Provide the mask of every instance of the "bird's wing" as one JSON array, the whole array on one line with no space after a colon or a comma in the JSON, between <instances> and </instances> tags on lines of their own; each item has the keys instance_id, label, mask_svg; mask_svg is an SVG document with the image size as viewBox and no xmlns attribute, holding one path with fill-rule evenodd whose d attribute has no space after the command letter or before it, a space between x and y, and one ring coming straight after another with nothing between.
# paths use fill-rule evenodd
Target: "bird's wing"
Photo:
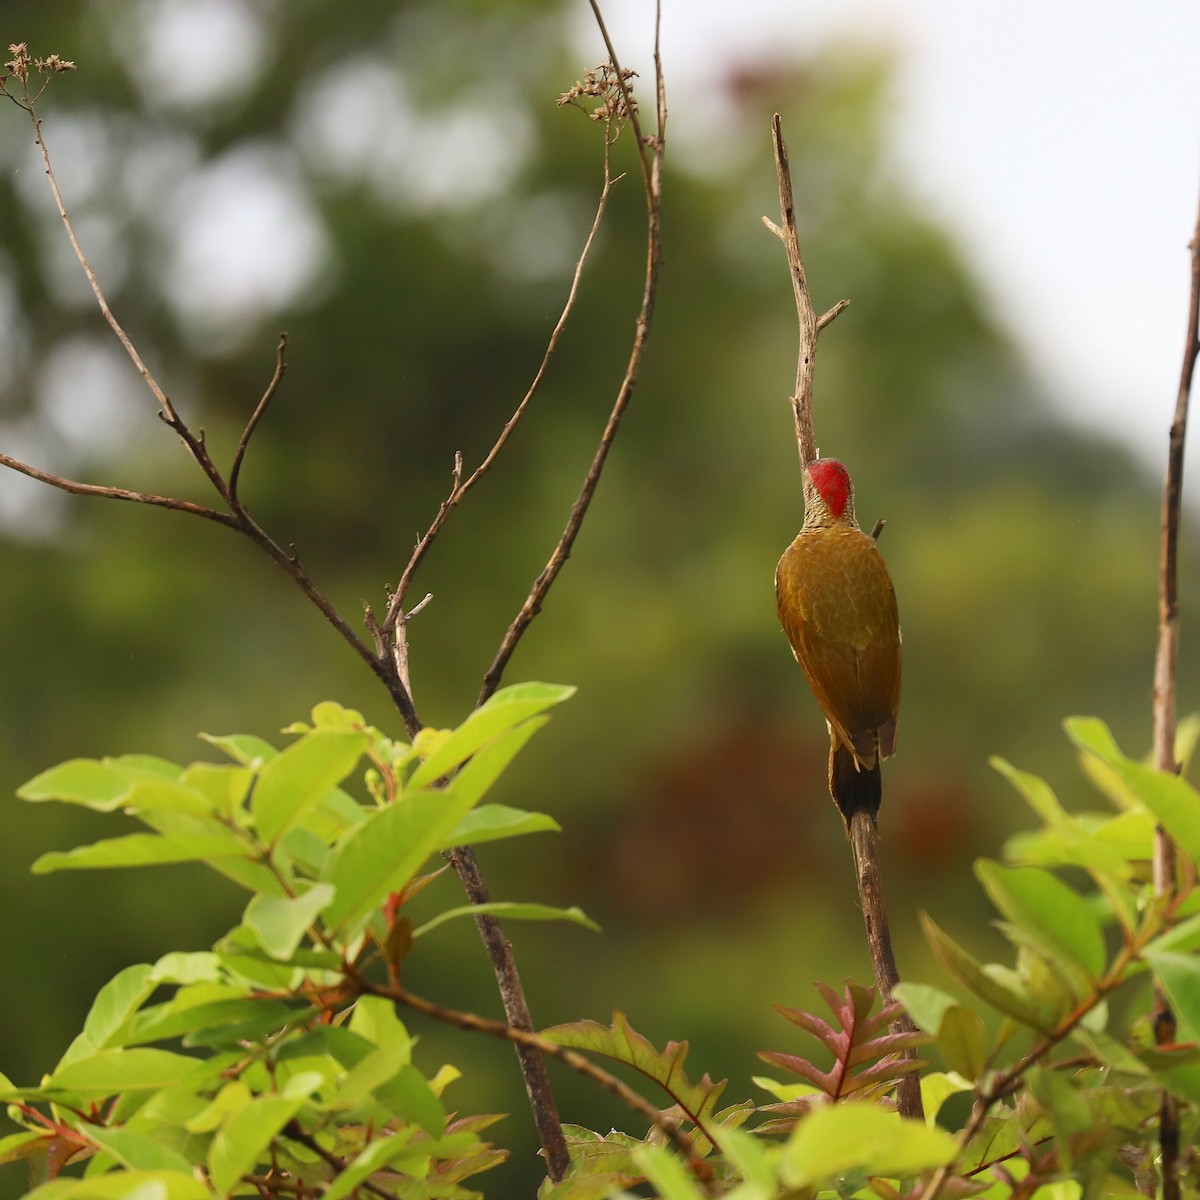
<instances>
[{"instance_id":1,"label":"bird's wing","mask_svg":"<svg viewBox=\"0 0 1200 1200\"><path fill-rule=\"evenodd\" d=\"M781 559L777 573L777 598L780 620L813 691L833 729L864 767L873 767L878 757L888 758L894 748L900 685L899 629L895 598L887 569L872 539L854 529L800 535Z\"/></svg>"}]
</instances>

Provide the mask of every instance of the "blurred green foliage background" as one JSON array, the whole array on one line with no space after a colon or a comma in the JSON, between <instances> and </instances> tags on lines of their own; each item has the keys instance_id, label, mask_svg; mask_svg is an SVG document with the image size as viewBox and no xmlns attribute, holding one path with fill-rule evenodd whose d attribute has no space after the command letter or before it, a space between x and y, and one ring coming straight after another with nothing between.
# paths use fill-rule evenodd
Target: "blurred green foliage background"
<instances>
[{"instance_id":1,"label":"blurred green foliage background","mask_svg":"<svg viewBox=\"0 0 1200 1200\"><path fill-rule=\"evenodd\" d=\"M777 211L768 115L782 112L817 309L847 295L853 305L823 336L817 374L817 437L855 473L862 523L886 517L883 546L899 595L906 653L900 753L887 768L882 833L902 973L938 977L916 930L919 908L977 945L989 914L969 865L1027 817L985 760L994 752L1050 777L1070 805L1092 804L1057 726L1071 712L1103 715L1131 753L1147 745L1155 611L1157 488L1121 446L1064 424L1006 336L955 246L882 164L887 59L848 52L721 79L744 135L723 161L667 170L664 273L645 371L575 553L507 675L577 684L580 691L520 760L497 799L555 814L565 833L481 855L495 896L581 904L606 927L600 939L565 925L511 930L536 1018L544 1024L624 1010L648 1037L691 1039L693 1069L733 1077L729 1100L754 1094L755 1050L793 1047L770 1002L812 1007L811 980L870 979L847 846L824 789L825 730L774 618L772 571L802 516L789 395L796 328L783 251L758 220ZM271 371L277 331L290 331L289 375L245 463L243 496L349 616L383 597L448 487L455 450L473 467L526 388L558 311L599 190L601 129L553 100L593 64L566 52L569 7L554 0L219 4L208 79L174 63L160 5L7 0L3 37L79 63L43 100L41 116L68 204L114 307L178 405L226 460ZM208 944L235 921L242 901L232 886L189 869L29 877L36 855L113 831L117 820L20 804L11 793L32 774L68 756L143 751L189 761L207 754L195 731L275 734L321 699L336 698L399 733L382 689L279 571L223 530L173 513L70 498L15 478L0 478L0 773L4 1073L26 1082L48 1069L77 1028L96 988L122 965ZM410 630L416 703L427 724L456 724L468 711L497 642L559 535L622 374L642 283L644 206L634 171L619 187L575 316L526 424L435 546L413 590L435 596ZM0 447L76 477L207 499L202 482L113 345L71 260L22 112L4 105L0 136ZM497 1132L515 1158L489 1186L510 1195L538 1176L519 1080L508 1049L427 1028L423 1049L464 1069L458 1104L513 1113ZM411 961L409 985L446 1004L499 1014L489 971L472 929L449 927ZM562 1077L564 1117L601 1130L628 1118L588 1087ZM650 24L645 45L617 47L649 96ZM1195 577L1183 579L1184 626L1195 620ZM1181 709L1195 702L1195 672L1183 663Z\"/></svg>"}]
</instances>

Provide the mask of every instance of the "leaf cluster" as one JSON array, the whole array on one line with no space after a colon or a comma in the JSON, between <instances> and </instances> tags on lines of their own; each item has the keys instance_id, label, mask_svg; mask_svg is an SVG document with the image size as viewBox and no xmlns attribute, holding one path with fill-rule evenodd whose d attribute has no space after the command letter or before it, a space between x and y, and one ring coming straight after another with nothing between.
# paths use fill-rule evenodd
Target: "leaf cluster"
<instances>
[{"instance_id":1,"label":"leaf cluster","mask_svg":"<svg viewBox=\"0 0 1200 1200\"><path fill-rule=\"evenodd\" d=\"M0 1162L28 1161L38 1198L145 1195L176 1198L242 1194L338 1197L366 1192L426 1198L468 1196L463 1182L507 1157L481 1137L494 1115L456 1116L443 1104L443 1091L460 1073L447 1065L427 1074L413 1061L414 1042L389 999L366 993L371 979L397 980L404 957L442 922L477 910L451 906L414 929L403 906L436 875L430 864L453 847L558 828L547 816L482 801L495 779L573 689L531 683L503 689L454 730L425 730L411 743L391 741L352 710L321 703L285 749L242 735L207 739L230 760L180 765L143 755L65 762L32 779L19 793L30 802L56 801L134 817L145 829L39 858L38 872L201 862L251 893L240 920L210 951L168 954L156 963L128 966L99 991L81 1032L39 1085L20 1088L3 1079L3 1098L22 1130L0 1140ZM579 910L520 903L492 903L507 918L588 920ZM85 1164L79 1178L61 1174L67 1163Z\"/></svg>"}]
</instances>

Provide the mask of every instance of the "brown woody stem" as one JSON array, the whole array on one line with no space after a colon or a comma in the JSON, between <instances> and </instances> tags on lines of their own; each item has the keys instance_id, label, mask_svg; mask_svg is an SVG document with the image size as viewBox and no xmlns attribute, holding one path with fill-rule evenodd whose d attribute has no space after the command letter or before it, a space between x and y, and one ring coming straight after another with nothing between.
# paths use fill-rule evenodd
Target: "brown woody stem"
<instances>
[{"instance_id":1,"label":"brown woody stem","mask_svg":"<svg viewBox=\"0 0 1200 1200\"><path fill-rule=\"evenodd\" d=\"M892 944L880 870L878 829L874 818L866 810L859 810L852 815L849 826L849 833L852 844L856 878L874 972L881 1004L890 1004L899 978ZM897 1086L897 1097L901 1116L924 1120L919 1078L914 1072L900 1077ZM891 1024L892 1032L919 1032L906 1013ZM905 1057L916 1059L916 1050L903 1051Z\"/></svg>"}]
</instances>

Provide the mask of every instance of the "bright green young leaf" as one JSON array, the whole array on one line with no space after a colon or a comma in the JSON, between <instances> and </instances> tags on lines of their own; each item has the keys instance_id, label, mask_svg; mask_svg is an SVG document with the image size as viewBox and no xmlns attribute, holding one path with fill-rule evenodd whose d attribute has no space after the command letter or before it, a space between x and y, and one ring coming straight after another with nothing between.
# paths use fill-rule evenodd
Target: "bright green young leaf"
<instances>
[{"instance_id":1,"label":"bright green young leaf","mask_svg":"<svg viewBox=\"0 0 1200 1200\"><path fill-rule=\"evenodd\" d=\"M976 864L976 873L996 907L1015 924L1023 928L1051 951L1078 963L1092 980L1103 976L1107 958L1102 928L1093 908L1082 896L1049 872L1033 867L1006 867L989 860L979 860Z\"/></svg>"},{"instance_id":2,"label":"bright green young leaf","mask_svg":"<svg viewBox=\"0 0 1200 1200\"><path fill-rule=\"evenodd\" d=\"M209 1149L208 1164L213 1185L220 1195L229 1195L244 1175L250 1172L265 1157L271 1143L305 1103L305 1096L262 1095L232 1113L215 1136Z\"/></svg>"},{"instance_id":3,"label":"bright green young leaf","mask_svg":"<svg viewBox=\"0 0 1200 1200\"><path fill-rule=\"evenodd\" d=\"M1146 950L1143 954L1166 992L1177 1020L1186 1030L1186 1036L1180 1036L1179 1041L1196 1041L1200 1036L1200 959L1193 955L1161 950Z\"/></svg>"},{"instance_id":4,"label":"bright green young leaf","mask_svg":"<svg viewBox=\"0 0 1200 1200\"><path fill-rule=\"evenodd\" d=\"M131 812L139 814L157 812L178 812L205 818L212 813L214 805L206 794L177 780L148 779L135 782L130 788L123 801L123 806Z\"/></svg>"},{"instance_id":5,"label":"bright green young leaf","mask_svg":"<svg viewBox=\"0 0 1200 1200\"><path fill-rule=\"evenodd\" d=\"M1070 738L1081 748L1095 755L1109 766L1133 795L1150 809L1167 830L1195 861L1200 856L1200 794L1179 775L1161 771L1123 756L1111 734L1103 723L1093 718L1073 718L1066 723Z\"/></svg>"},{"instance_id":6,"label":"bright green young leaf","mask_svg":"<svg viewBox=\"0 0 1200 1200\"><path fill-rule=\"evenodd\" d=\"M315 705L311 711L311 715L314 728L353 732L366 732L366 722L362 713L356 710L347 708L333 701L324 701Z\"/></svg>"},{"instance_id":7,"label":"bright green young leaf","mask_svg":"<svg viewBox=\"0 0 1200 1200\"><path fill-rule=\"evenodd\" d=\"M410 1050L417 1043L396 1012L395 1005L381 997L363 996L356 1003L347 1027L350 1032L376 1046L397 1042L401 1043Z\"/></svg>"},{"instance_id":8,"label":"bright green young leaf","mask_svg":"<svg viewBox=\"0 0 1200 1200\"><path fill-rule=\"evenodd\" d=\"M309 928L334 897L333 886L323 883L315 883L305 892L293 898L285 898L257 895L251 899L245 911L244 924L255 932L265 949L276 959L287 960L295 953Z\"/></svg>"},{"instance_id":9,"label":"bright green young leaf","mask_svg":"<svg viewBox=\"0 0 1200 1200\"><path fill-rule=\"evenodd\" d=\"M227 1120L230 1115L246 1107L253 1100L253 1094L245 1083L240 1080L235 1080L223 1086L205 1109L186 1122L186 1128L189 1132L202 1134L215 1131Z\"/></svg>"},{"instance_id":10,"label":"bright green young leaf","mask_svg":"<svg viewBox=\"0 0 1200 1200\"><path fill-rule=\"evenodd\" d=\"M956 1004L947 1009L943 1016L937 1036L937 1045L951 1071L968 1080L977 1080L983 1075L987 1059L987 1041L985 1029L979 1016L972 1009Z\"/></svg>"},{"instance_id":11,"label":"bright green young leaf","mask_svg":"<svg viewBox=\"0 0 1200 1200\"><path fill-rule=\"evenodd\" d=\"M491 902L483 904L460 906L440 913L412 932L415 940L445 922L455 918L466 917L473 918L483 913L489 913L505 919L542 921L557 920L569 921L583 926L595 932L601 932L600 927L594 922L577 906L562 908L532 903L510 902Z\"/></svg>"},{"instance_id":12,"label":"bright green young leaf","mask_svg":"<svg viewBox=\"0 0 1200 1200\"><path fill-rule=\"evenodd\" d=\"M395 1074L374 1088L373 1100L387 1115L421 1127L432 1137L440 1135L445 1128L446 1114L441 1102L420 1070L410 1064L401 1067Z\"/></svg>"},{"instance_id":13,"label":"bright green young leaf","mask_svg":"<svg viewBox=\"0 0 1200 1200\"><path fill-rule=\"evenodd\" d=\"M460 797L452 787L436 791L408 794L387 808L375 811L345 836L328 859L322 880L333 885L337 893L325 914L326 923L332 928L363 921L383 900L388 893L404 887L438 849L471 808L471 799Z\"/></svg>"},{"instance_id":14,"label":"bright green young leaf","mask_svg":"<svg viewBox=\"0 0 1200 1200\"><path fill-rule=\"evenodd\" d=\"M1182 764L1183 773L1186 774L1200 740L1200 713L1191 713L1177 722L1175 744L1175 755L1176 761Z\"/></svg>"},{"instance_id":15,"label":"bright green young leaf","mask_svg":"<svg viewBox=\"0 0 1200 1200\"><path fill-rule=\"evenodd\" d=\"M123 806L125 797L132 786L140 780L167 779L178 776L181 768L161 760L140 757L132 763L124 763L119 759L73 759L42 772L19 789L17 795L28 802L55 801L80 805L104 812L114 811Z\"/></svg>"},{"instance_id":16,"label":"bright green young leaf","mask_svg":"<svg viewBox=\"0 0 1200 1200\"><path fill-rule=\"evenodd\" d=\"M512 729L499 735L476 751L455 777L455 785L465 794L472 795L477 802L485 794L534 734L548 723L549 716L537 716L526 720Z\"/></svg>"},{"instance_id":17,"label":"bright green young leaf","mask_svg":"<svg viewBox=\"0 0 1200 1200\"><path fill-rule=\"evenodd\" d=\"M1005 857L1009 862L1020 865L1049 867L1074 866L1109 876L1116 880L1128 880L1132 874L1130 856L1123 845L1113 844L1087 828L1079 820L1071 820L1059 827L1017 832L1005 844Z\"/></svg>"},{"instance_id":18,"label":"bright green young leaf","mask_svg":"<svg viewBox=\"0 0 1200 1200\"><path fill-rule=\"evenodd\" d=\"M958 1150L956 1140L944 1130L899 1117L867 1102L848 1101L818 1108L803 1120L782 1149L781 1178L792 1187L807 1187L830 1181L852 1170L888 1176L902 1176L950 1163Z\"/></svg>"},{"instance_id":19,"label":"bright green young leaf","mask_svg":"<svg viewBox=\"0 0 1200 1200\"><path fill-rule=\"evenodd\" d=\"M1196 914L1177 924L1151 941L1146 948L1146 954L1163 951L1171 951L1183 954L1200 950L1200 914Z\"/></svg>"},{"instance_id":20,"label":"bright green young leaf","mask_svg":"<svg viewBox=\"0 0 1200 1200\"><path fill-rule=\"evenodd\" d=\"M284 750L261 768L251 799L251 808L261 840L270 845L329 791L344 780L358 763L368 742L367 733L318 730L305 736Z\"/></svg>"},{"instance_id":21,"label":"bright green young leaf","mask_svg":"<svg viewBox=\"0 0 1200 1200\"><path fill-rule=\"evenodd\" d=\"M210 809L230 819L243 804L254 780L254 772L245 767L228 764L196 763L187 768L181 778L181 782L194 791L201 793L207 799Z\"/></svg>"},{"instance_id":22,"label":"bright green young leaf","mask_svg":"<svg viewBox=\"0 0 1200 1200\"><path fill-rule=\"evenodd\" d=\"M994 970L988 971L967 951L942 931L926 914L922 913L921 918L925 933L931 947L944 968L972 993L996 1009L1042 1032L1048 1032L1045 1019L1037 1004L1015 984L1002 978L997 978Z\"/></svg>"},{"instance_id":23,"label":"bright green young leaf","mask_svg":"<svg viewBox=\"0 0 1200 1200\"><path fill-rule=\"evenodd\" d=\"M1087 751L1106 761L1112 761L1123 757L1118 744L1106 724L1097 717L1074 716L1066 719L1063 724L1070 739L1079 748Z\"/></svg>"},{"instance_id":24,"label":"bright green young leaf","mask_svg":"<svg viewBox=\"0 0 1200 1200\"><path fill-rule=\"evenodd\" d=\"M186 1173L192 1171L192 1164L181 1154L164 1143L145 1134L118 1127L88 1126L88 1135L99 1147L111 1154L116 1161L129 1170L161 1171L166 1170Z\"/></svg>"},{"instance_id":25,"label":"bright green young leaf","mask_svg":"<svg viewBox=\"0 0 1200 1200\"><path fill-rule=\"evenodd\" d=\"M728 1128L722 1135L721 1146L725 1157L734 1167L739 1177L751 1188L759 1189L757 1193L750 1192L745 1199L750 1200L753 1195L770 1196L776 1193L776 1173L768 1146L763 1139L740 1129Z\"/></svg>"},{"instance_id":26,"label":"bright green young leaf","mask_svg":"<svg viewBox=\"0 0 1200 1200\"><path fill-rule=\"evenodd\" d=\"M273 759L279 753L276 748L264 740L252 735L215 736L201 733L200 738L227 754L233 760L243 766L256 767Z\"/></svg>"},{"instance_id":27,"label":"bright green young leaf","mask_svg":"<svg viewBox=\"0 0 1200 1200\"><path fill-rule=\"evenodd\" d=\"M447 839L443 850L462 845L472 845L544 831L558 832L562 829L556 820L546 814L521 810L500 804L486 804L472 809ZM457 791L466 772L479 758L475 758L456 778L454 787Z\"/></svg>"},{"instance_id":28,"label":"bright green young leaf","mask_svg":"<svg viewBox=\"0 0 1200 1200\"><path fill-rule=\"evenodd\" d=\"M576 688L536 683L529 683L503 688L477 709L418 767L409 783L410 787L427 786L446 776L487 744L520 724L570 697Z\"/></svg>"},{"instance_id":29,"label":"bright green young leaf","mask_svg":"<svg viewBox=\"0 0 1200 1200\"><path fill-rule=\"evenodd\" d=\"M205 1184L192 1174L175 1171L134 1171L130 1172L113 1172L81 1179L63 1177L41 1186L28 1193L23 1200L212 1200L212 1194Z\"/></svg>"},{"instance_id":30,"label":"bright green young leaf","mask_svg":"<svg viewBox=\"0 0 1200 1200\"><path fill-rule=\"evenodd\" d=\"M90 1057L105 1047L108 1041L140 1006L157 985L152 968L144 963L124 968L99 990L85 1021L83 1029L64 1053L56 1069L60 1070L69 1063Z\"/></svg>"},{"instance_id":31,"label":"bright green young leaf","mask_svg":"<svg viewBox=\"0 0 1200 1200\"><path fill-rule=\"evenodd\" d=\"M950 1096L971 1091L973 1086L969 1080L957 1074L942 1072L930 1072L921 1077L921 1096L927 1123L933 1125L942 1106Z\"/></svg>"},{"instance_id":32,"label":"bright green young leaf","mask_svg":"<svg viewBox=\"0 0 1200 1200\"><path fill-rule=\"evenodd\" d=\"M24 1131L0 1137L0 1166L27 1158L43 1149L46 1136L45 1131Z\"/></svg>"},{"instance_id":33,"label":"bright green young leaf","mask_svg":"<svg viewBox=\"0 0 1200 1200\"><path fill-rule=\"evenodd\" d=\"M1006 778L1047 826L1056 827L1069 819L1048 784L1038 776L1019 770L1001 757L993 757L988 761L992 767Z\"/></svg>"},{"instance_id":34,"label":"bright green young leaf","mask_svg":"<svg viewBox=\"0 0 1200 1200\"><path fill-rule=\"evenodd\" d=\"M686 1165L673 1153L659 1146L643 1145L634 1152L634 1158L644 1172L649 1183L654 1187L656 1195L665 1200L704 1200L705 1192L694 1179Z\"/></svg>"},{"instance_id":35,"label":"bright green young leaf","mask_svg":"<svg viewBox=\"0 0 1200 1200\"><path fill-rule=\"evenodd\" d=\"M201 982L215 982L221 978L220 962L216 954L210 951L188 952L175 951L164 954L152 967L152 978L157 984L172 983L183 985Z\"/></svg>"},{"instance_id":36,"label":"bright green young leaf","mask_svg":"<svg viewBox=\"0 0 1200 1200\"><path fill-rule=\"evenodd\" d=\"M411 1159L428 1158L428 1142L423 1140L414 1146L415 1129L410 1128L398 1130L386 1137L378 1137L367 1145L336 1177L322 1192L322 1200L339 1200L348 1195L372 1173L386 1166L400 1167L400 1162ZM428 1170L412 1171L407 1169L405 1173L423 1179Z\"/></svg>"},{"instance_id":37,"label":"bright green young leaf","mask_svg":"<svg viewBox=\"0 0 1200 1200\"><path fill-rule=\"evenodd\" d=\"M155 1048L101 1050L90 1058L72 1062L56 1070L45 1083L47 1088L100 1097L133 1090L155 1089L178 1084L184 1076L199 1065L197 1059Z\"/></svg>"},{"instance_id":38,"label":"bright green young leaf","mask_svg":"<svg viewBox=\"0 0 1200 1200\"><path fill-rule=\"evenodd\" d=\"M376 1046L350 1070L342 1081L332 1103L340 1107L353 1108L359 1105L379 1087L398 1073L402 1067L409 1065L411 1061L411 1042L395 1039Z\"/></svg>"},{"instance_id":39,"label":"bright green young leaf","mask_svg":"<svg viewBox=\"0 0 1200 1200\"><path fill-rule=\"evenodd\" d=\"M925 1032L936 1036L946 1010L960 1002L956 998L941 989L928 985L910 982L901 982L894 989L893 996L902 1003L913 1021Z\"/></svg>"},{"instance_id":40,"label":"bright green young leaf","mask_svg":"<svg viewBox=\"0 0 1200 1200\"><path fill-rule=\"evenodd\" d=\"M163 835L144 833L136 833L104 840L66 852L49 852L37 858L31 869L34 874L44 874L59 870L98 869L155 865L229 857L248 857L253 850L235 835L214 829L212 833Z\"/></svg>"}]
</instances>

